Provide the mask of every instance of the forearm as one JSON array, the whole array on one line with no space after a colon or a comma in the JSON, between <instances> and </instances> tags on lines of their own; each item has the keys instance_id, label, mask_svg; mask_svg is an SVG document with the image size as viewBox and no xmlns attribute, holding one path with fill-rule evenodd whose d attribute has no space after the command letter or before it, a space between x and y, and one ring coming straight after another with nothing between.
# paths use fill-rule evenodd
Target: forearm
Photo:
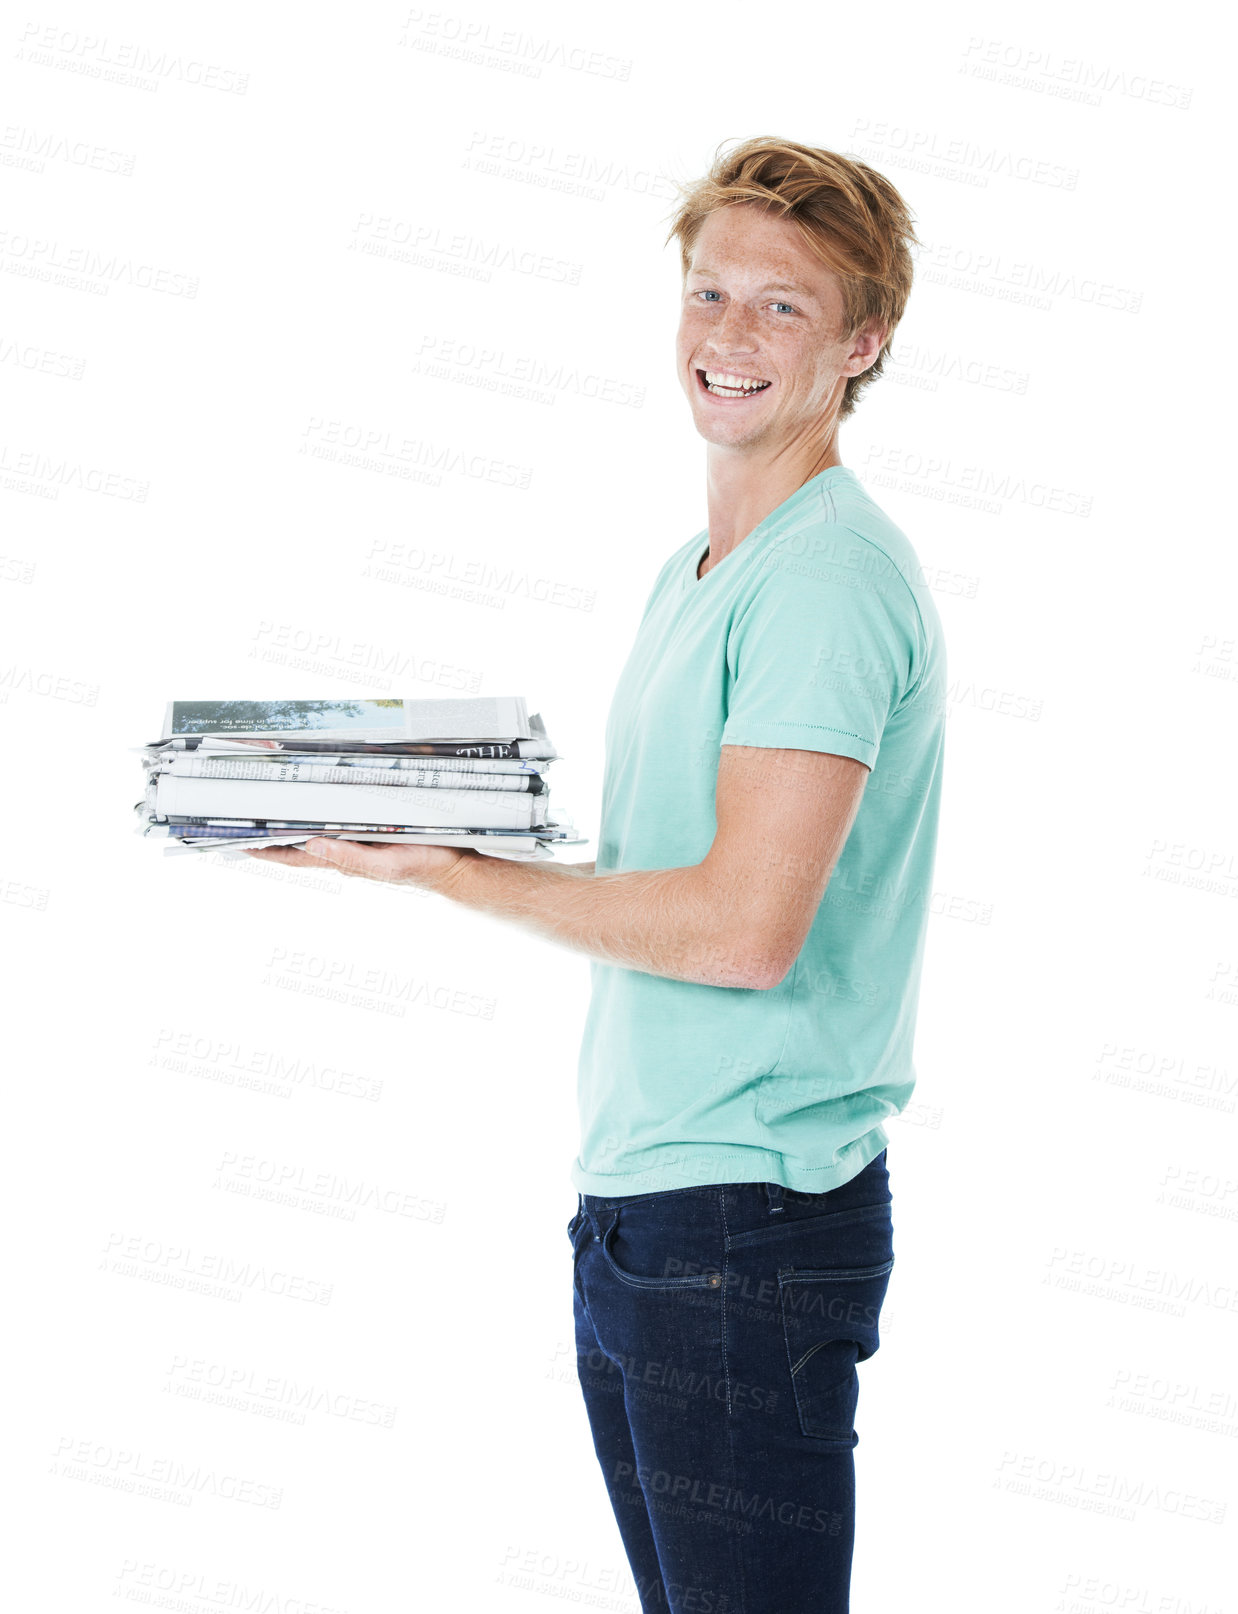
<instances>
[{"instance_id":1,"label":"forearm","mask_svg":"<svg viewBox=\"0 0 1238 1614\"><path fill-rule=\"evenodd\" d=\"M728 987L751 986L764 970L764 962L744 940L736 944L725 893L717 888L705 865L646 871L596 873L593 864L570 865L525 863L467 851L453 866L450 879L437 889L462 905L514 922L595 959L682 981Z\"/></svg>"}]
</instances>

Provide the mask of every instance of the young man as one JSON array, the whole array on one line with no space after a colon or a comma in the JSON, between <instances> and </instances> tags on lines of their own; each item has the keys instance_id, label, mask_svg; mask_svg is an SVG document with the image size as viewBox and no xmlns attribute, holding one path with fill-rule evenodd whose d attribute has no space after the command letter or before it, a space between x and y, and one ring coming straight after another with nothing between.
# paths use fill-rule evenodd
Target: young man
<instances>
[{"instance_id":1,"label":"young man","mask_svg":"<svg viewBox=\"0 0 1238 1614\"><path fill-rule=\"evenodd\" d=\"M592 994L580 1058L581 1150L571 1172L579 1203L570 1224L579 1369L593 1440L644 1609L707 1614L840 1614L847 1609L853 1541L857 1366L878 1348L878 1318L894 1259L884 1120L904 1108L914 1087L913 1037L941 793L946 663L940 623L910 543L839 458L838 428L880 369L911 289L911 221L897 190L865 164L784 140L744 141L685 194L672 226L685 269L676 368L707 451L708 527L669 557L655 580L609 715L597 864L532 866L448 848L378 848L327 840L254 854L289 863L331 862L348 874L427 885L460 903L517 921L591 956Z\"/></svg>"}]
</instances>

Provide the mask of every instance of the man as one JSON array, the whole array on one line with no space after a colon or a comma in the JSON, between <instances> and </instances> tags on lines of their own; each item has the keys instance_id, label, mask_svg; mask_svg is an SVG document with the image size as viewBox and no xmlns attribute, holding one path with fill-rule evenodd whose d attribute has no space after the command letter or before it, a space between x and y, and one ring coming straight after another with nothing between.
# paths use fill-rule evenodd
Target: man
<instances>
[{"instance_id":1,"label":"man","mask_svg":"<svg viewBox=\"0 0 1238 1614\"><path fill-rule=\"evenodd\" d=\"M524 924L591 957L592 993L580 1059L581 1150L571 1173L579 1198L571 1223L579 1374L599 1462L644 1609L743 1614L836 1614L847 1609L854 1527L857 1364L878 1349L878 1317L894 1259L884 1120L906 1106L914 1084L912 1045L941 792L946 658L939 619L909 542L839 458L838 428L880 368L911 288L911 220L895 188L864 164L791 142L763 138L742 143L686 193L672 227L685 267L676 369L707 451L708 528L673 553L657 575L610 710L597 864L529 865L448 848L382 848L324 841L254 854L289 863L331 862L348 874L427 885L453 900Z\"/></svg>"}]
</instances>

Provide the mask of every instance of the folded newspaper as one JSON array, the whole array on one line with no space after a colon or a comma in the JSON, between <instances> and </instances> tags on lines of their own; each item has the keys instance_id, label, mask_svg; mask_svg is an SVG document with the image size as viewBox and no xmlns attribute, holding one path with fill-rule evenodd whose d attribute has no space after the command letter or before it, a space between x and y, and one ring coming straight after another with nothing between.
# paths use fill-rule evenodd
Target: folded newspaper
<instances>
[{"instance_id":1,"label":"folded newspaper","mask_svg":"<svg viewBox=\"0 0 1238 1614\"><path fill-rule=\"evenodd\" d=\"M161 737L138 749L147 776L143 798L136 806L139 834L162 839L170 853L298 844L318 835L363 841L461 846L512 859L546 859L554 844L582 842L569 819L551 818L545 771L558 756L539 713L529 716L523 696L408 699L339 699L251 701L174 701L168 704Z\"/></svg>"}]
</instances>

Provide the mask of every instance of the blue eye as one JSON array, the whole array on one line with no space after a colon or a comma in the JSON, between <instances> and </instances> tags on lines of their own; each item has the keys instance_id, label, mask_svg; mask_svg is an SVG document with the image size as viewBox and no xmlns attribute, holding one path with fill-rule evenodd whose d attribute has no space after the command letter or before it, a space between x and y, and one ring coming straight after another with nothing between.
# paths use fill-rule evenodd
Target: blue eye
<instances>
[{"instance_id":1,"label":"blue eye","mask_svg":"<svg viewBox=\"0 0 1238 1614\"><path fill-rule=\"evenodd\" d=\"M720 300L722 294L714 289L707 288L699 290L693 294L699 298ZM775 309L782 310L792 313L796 311L792 304L784 302L778 302L772 305Z\"/></svg>"}]
</instances>

